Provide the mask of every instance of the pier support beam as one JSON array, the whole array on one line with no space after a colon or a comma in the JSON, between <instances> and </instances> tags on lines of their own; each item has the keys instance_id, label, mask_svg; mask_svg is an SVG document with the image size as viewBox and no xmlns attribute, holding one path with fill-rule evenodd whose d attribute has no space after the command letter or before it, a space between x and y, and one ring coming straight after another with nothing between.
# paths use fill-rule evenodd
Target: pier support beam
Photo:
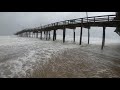
<instances>
[{"instance_id":1,"label":"pier support beam","mask_svg":"<svg viewBox=\"0 0 120 90\"><path fill-rule=\"evenodd\" d=\"M81 27L80 36L80 46L82 42L82 33L83 27Z\"/></svg>"},{"instance_id":2,"label":"pier support beam","mask_svg":"<svg viewBox=\"0 0 120 90\"><path fill-rule=\"evenodd\" d=\"M29 38L30 36L30 31L29 33Z\"/></svg>"},{"instance_id":3,"label":"pier support beam","mask_svg":"<svg viewBox=\"0 0 120 90\"><path fill-rule=\"evenodd\" d=\"M44 30L44 37L45 39L45 34L46 32Z\"/></svg>"},{"instance_id":4,"label":"pier support beam","mask_svg":"<svg viewBox=\"0 0 120 90\"><path fill-rule=\"evenodd\" d=\"M34 33L32 31L32 37L34 37Z\"/></svg>"},{"instance_id":5,"label":"pier support beam","mask_svg":"<svg viewBox=\"0 0 120 90\"><path fill-rule=\"evenodd\" d=\"M36 32L36 38L38 38L38 32Z\"/></svg>"},{"instance_id":6,"label":"pier support beam","mask_svg":"<svg viewBox=\"0 0 120 90\"><path fill-rule=\"evenodd\" d=\"M56 39L56 30L54 30L55 36L55 41Z\"/></svg>"},{"instance_id":7,"label":"pier support beam","mask_svg":"<svg viewBox=\"0 0 120 90\"><path fill-rule=\"evenodd\" d=\"M35 31L34 35L35 39L37 37L37 33Z\"/></svg>"},{"instance_id":8,"label":"pier support beam","mask_svg":"<svg viewBox=\"0 0 120 90\"><path fill-rule=\"evenodd\" d=\"M29 37L29 32L27 32L27 37Z\"/></svg>"},{"instance_id":9,"label":"pier support beam","mask_svg":"<svg viewBox=\"0 0 120 90\"><path fill-rule=\"evenodd\" d=\"M34 33L32 31L32 39L34 37Z\"/></svg>"},{"instance_id":10,"label":"pier support beam","mask_svg":"<svg viewBox=\"0 0 120 90\"><path fill-rule=\"evenodd\" d=\"M33 37L33 32L31 32L31 37Z\"/></svg>"},{"instance_id":11,"label":"pier support beam","mask_svg":"<svg viewBox=\"0 0 120 90\"><path fill-rule=\"evenodd\" d=\"M48 39L48 30L47 32L47 41Z\"/></svg>"},{"instance_id":12,"label":"pier support beam","mask_svg":"<svg viewBox=\"0 0 120 90\"><path fill-rule=\"evenodd\" d=\"M32 31L32 39L34 37L34 33Z\"/></svg>"},{"instance_id":13,"label":"pier support beam","mask_svg":"<svg viewBox=\"0 0 120 90\"><path fill-rule=\"evenodd\" d=\"M89 45L90 35L90 28L88 28L88 43Z\"/></svg>"},{"instance_id":14,"label":"pier support beam","mask_svg":"<svg viewBox=\"0 0 120 90\"><path fill-rule=\"evenodd\" d=\"M41 33L40 38L42 41L42 31L39 33Z\"/></svg>"},{"instance_id":15,"label":"pier support beam","mask_svg":"<svg viewBox=\"0 0 120 90\"><path fill-rule=\"evenodd\" d=\"M27 33L27 38L28 36L28 31Z\"/></svg>"},{"instance_id":16,"label":"pier support beam","mask_svg":"<svg viewBox=\"0 0 120 90\"><path fill-rule=\"evenodd\" d=\"M25 33L22 33L22 37L25 37L24 34Z\"/></svg>"},{"instance_id":17,"label":"pier support beam","mask_svg":"<svg viewBox=\"0 0 120 90\"><path fill-rule=\"evenodd\" d=\"M25 32L25 37L27 37L27 32Z\"/></svg>"},{"instance_id":18,"label":"pier support beam","mask_svg":"<svg viewBox=\"0 0 120 90\"><path fill-rule=\"evenodd\" d=\"M46 31L46 41L48 38L48 31Z\"/></svg>"},{"instance_id":19,"label":"pier support beam","mask_svg":"<svg viewBox=\"0 0 120 90\"><path fill-rule=\"evenodd\" d=\"M73 29L73 39L75 43L75 29Z\"/></svg>"},{"instance_id":20,"label":"pier support beam","mask_svg":"<svg viewBox=\"0 0 120 90\"><path fill-rule=\"evenodd\" d=\"M101 50L103 50L103 48L105 45L105 31L106 27L103 27L103 32L102 43Z\"/></svg>"},{"instance_id":21,"label":"pier support beam","mask_svg":"<svg viewBox=\"0 0 120 90\"><path fill-rule=\"evenodd\" d=\"M50 30L49 32L49 40L50 38Z\"/></svg>"},{"instance_id":22,"label":"pier support beam","mask_svg":"<svg viewBox=\"0 0 120 90\"><path fill-rule=\"evenodd\" d=\"M53 41L57 40L56 39L56 30L53 30Z\"/></svg>"},{"instance_id":23,"label":"pier support beam","mask_svg":"<svg viewBox=\"0 0 120 90\"><path fill-rule=\"evenodd\" d=\"M34 37L34 32L33 34L33 39Z\"/></svg>"},{"instance_id":24,"label":"pier support beam","mask_svg":"<svg viewBox=\"0 0 120 90\"><path fill-rule=\"evenodd\" d=\"M65 41L65 35L66 29L64 27L63 32L63 44Z\"/></svg>"},{"instance_id":25,"label":"pier support beam","mask_svg":"<svg viewBox=\"0 0 120 90\"><path fill-rule=\"evenodd\" d=\"M34 39L36 36L34 32L34 34Z\"/></svg>"},{"instance_id":26,"label":"pier support beam","mask_svg":"<svg viewBox=\"0 0 120 90\"><path fill-rule=\"evenodd\" d=\"M54 29L53 31L53 42L54 40Z\"/></svg>"}]
</instances>

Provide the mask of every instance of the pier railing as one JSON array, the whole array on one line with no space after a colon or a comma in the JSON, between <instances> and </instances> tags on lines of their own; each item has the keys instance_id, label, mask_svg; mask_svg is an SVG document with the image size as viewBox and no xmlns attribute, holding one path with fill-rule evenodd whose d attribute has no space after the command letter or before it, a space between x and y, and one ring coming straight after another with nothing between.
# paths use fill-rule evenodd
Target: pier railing
<instances>
[{"instance_id":1,"label":"pier railing","mask_svg":"<svg viewBox=\"0 0 120 90\"><path fill-rule=\"evenodd\" d=\"M53 23L43 26L43 28L52 27L50 26L64 25L72 24L81 23L95 22L106 22L113 21L116 16L117 15L105 15L103 16L99 16L91 17L81 18L68 20L57 22ZM41 28L42 28L42 27L41 26Z\"/></svg>"},{"instance_id":2,"label":"pier railing","mask_svg":"<svg viewBox=\"0 0 120 90\"><path fill-rule=\"evenodd\" d=\"M25 29L21 31L16 33L16 34L21 33L27 31L32 31L30 32L38 30L36 31L42 31L40 30L44 31L45 29L59 26L71 25L80 24L91 23L104 22L109 22L113 21L116 22L120 22L120 20L117 20L115 19L116 15L104 15L100 16L96 16L81 18L73 19L62 21L49 24L35 28L27 29Z\"/></svg>"},{"instance_id":3,"label":"pier railing","mask_svg":"<svg viewBox=\"0 0 120 90\"><path fill-rule=\"evenodd\" d=\"M89 30L91 26L96 26L103 27L103 31L102 44L101 48L102 50L105 44L105 31L106 27L117 27L116 31L120 36L120 32L118 32L120 29L120 19L116 18L116 15L104 15L102 16L96 16L90 17L80 18L67 20L53 23L38 27L34 28L31 28L25 29L21 31L16 33L16 35L23 36L31 37L31 31L32 33L32 37L35 36L38 38L38 34L40 31L41 36L40 34L40 39L42 39L42 31L44 32L44 36L46 36L46 41L48 38L48 32L49 34L49 40L50 38L50 31L53 30L53 41L57 40L56 39L56 30L58 29L62 29L63 31L63 43L65 42L65 38L66 28L70 28L73 29L74 33L73 36L74 34L74 43L75 41L75 28L77 27L81 27L80 30L81 28L80 35L80 44L79 42L80 46L82 42L82 32L83 28L88 28L88 43L89 45L90 32Z\"/></svg>"}]
</instances>

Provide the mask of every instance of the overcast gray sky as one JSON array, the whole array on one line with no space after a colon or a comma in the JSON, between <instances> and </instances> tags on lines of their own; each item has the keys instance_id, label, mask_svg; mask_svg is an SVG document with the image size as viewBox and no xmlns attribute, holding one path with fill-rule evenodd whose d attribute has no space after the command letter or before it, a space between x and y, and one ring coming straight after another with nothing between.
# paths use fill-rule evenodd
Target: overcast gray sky
<instances>
[{"instance_id":1,"label":"overcast gray sky","mask_svg":"<svg viewBox=\"0 0 120 90\"><path fill-rule=\"evenodd\" d=\"M25 28L31 28L38 27L42 25L53 23L58 21L62 21L64 20L77 18L86 17L86 12L0 12L0 35L12 35L12 34ZM88 12L88 16L93 16L104 15L115 14L115 12Z\"/></svg>"}]
</instances>

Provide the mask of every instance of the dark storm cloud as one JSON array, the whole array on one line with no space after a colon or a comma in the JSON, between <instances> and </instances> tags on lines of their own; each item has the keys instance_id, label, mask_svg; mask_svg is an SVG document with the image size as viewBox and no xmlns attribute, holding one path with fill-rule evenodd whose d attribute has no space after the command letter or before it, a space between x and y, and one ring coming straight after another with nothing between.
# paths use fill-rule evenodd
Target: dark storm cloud
<instances>
[{"instance_id":1,"label":"dark storm cloud","mask_svg":"<svg viewBox=\"0 0 120 90\"><path fill-rule=\"evenodd\" d=\"M20 31L21 29L28 28L32 28L47 24L55 22L64 20L77 18L86 17L86 13L84 12L0 12L0 35L11 35L17 31ZM116 14L113 12L88 12L89 17L90 16L105 15L112 14Z\"/></svg>"}]
</instances>

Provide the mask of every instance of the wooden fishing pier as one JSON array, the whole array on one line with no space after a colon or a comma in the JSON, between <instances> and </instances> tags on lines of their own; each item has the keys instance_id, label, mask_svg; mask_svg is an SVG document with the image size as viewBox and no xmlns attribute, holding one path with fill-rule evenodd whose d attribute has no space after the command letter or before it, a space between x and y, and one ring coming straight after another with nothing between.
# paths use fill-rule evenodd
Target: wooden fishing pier
<instances>
[{"instance_id":1,"label":"wooden fishing pier","mask_svg":"<svg viewBox=\"0 0 120 90\"><path fill-rule=\"evenodd\" d=\"M120 20L117 15L118 15L118 13L115 15L110 15L96 16L90 17L80 18L68 20L57 22L42 26L36 28L26 29L23 30L16 33L14 34L22 37L34 37L38 38L38 34L40 33L40 37L41 41L43 37L42 35L44 32L44 35L46 39L46 40L50 40L51 39L50 34L51 31L53 31L53 41L57 40L56 39L56 30L60 29L63 30L63 44L65 41L65 37L67 28L68 29L73 29L73 39L75 43L75 29L78 27L80 27L80 39L79 43L81 46L82 42L82 36L83 28L87 28L88 30L88 43L89 45L90 33L90 27L103 27L103 31L102 44L101 48L102 50L105 44L105 31L106 27L116 27L116 28L115 32L120 35Z\"/></svg>"}]
</instances>

